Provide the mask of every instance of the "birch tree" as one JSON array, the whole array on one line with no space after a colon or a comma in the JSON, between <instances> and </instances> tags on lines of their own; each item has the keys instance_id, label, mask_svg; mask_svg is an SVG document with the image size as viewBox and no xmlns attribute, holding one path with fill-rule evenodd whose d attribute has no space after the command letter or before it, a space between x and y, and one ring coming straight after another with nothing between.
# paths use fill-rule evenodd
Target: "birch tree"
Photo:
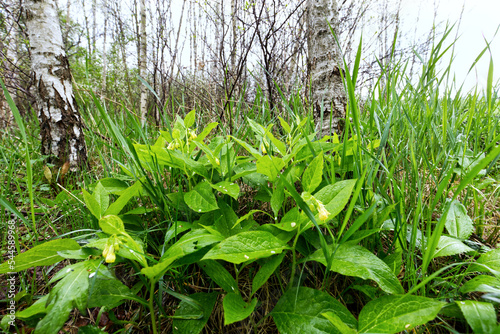
<instances>
[{"instance_id":1,"label":"birch tree","mask_svg":"<svg viewBox=\"0 0 500 334\"><path fill-rule=\"evenodd\" d=\"M85 165L87 160L86 151L81 119L72 90L71 77L68 59L65 53L60 25L54 0L29 0L25 2L26 18L26 27L30 43L31 61L31 69L35 88L36 106L40 127L40 132L42 148L42 154L50 156L49 161L61 165L67 162L73 171Z\"/></svg>"},{"instance_id":2,"label":"birch tree","mask_svg":"<svg viewBox=\"0 0 500 334\"><path fill-rule=\"evenodd\" d=\"M146 53L147 49L146 32L146 5L145 0L140 0L140 18L141 16L140 25L140 38L139 61L139 76L145 78L146 74L147 57ZM147 89L145 85L141 84L140 102L141 120L141 124L143 127L146 121L147 111Z\"/></svg>"},{"instance_id":3,"label":"birch tree","mask_svg":"<svg viewBox=\"0 0 500 334\"><path fill-rule=\"evenodd\" d=\"M331 33L328 23L335 29L338 24L338 18L337 5L335 0L307 0L308 22L308 57L309 61L308 65L314 114L317 126L321 135L329 135L334 131L339 135L343 129L343 123L341 119L345 118L346 93L341 78L340 51L335 40Z\"/></svg>"}]
</instances>

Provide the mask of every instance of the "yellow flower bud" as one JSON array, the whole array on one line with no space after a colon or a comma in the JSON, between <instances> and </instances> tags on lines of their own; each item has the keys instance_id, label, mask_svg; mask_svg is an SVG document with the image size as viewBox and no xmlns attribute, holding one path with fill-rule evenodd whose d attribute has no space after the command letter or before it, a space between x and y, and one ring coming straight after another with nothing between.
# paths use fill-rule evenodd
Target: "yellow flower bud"
<instances>
[{"instance_id":1,"label":"yellow flower bud","mask_svg":"<svg viewBox=\"0 0 500 334\"><path fill-rule=\"evenodd\" d=\"M215 159L215 163L219 166L220 166L220 162L218 158L216 156Z\"/></svg>"},{"instance_id":2,"label":"yellow flower bud","mask_svg":"<svg viewBox=\"0 0 500 334\"><path fill-rule=\"evenodd\" d=\"M117 249L118 251L119 247L115 247L116 246L114 245L118 246L118 240L112 236L112 237L109 238L107 243L106 244L102 254L105 259L106 264L107 263L112 263L116 261L115 248Z\"/></svg>"},{"instance_id":3,"label":"yellow flower bud","mask_svg":"<svg viewBox=\"0 0 500 334\"><path fill-rule=\"evenodd\" d=\"M110 250L105 258L105 262L107 263L111 263L115 262L116 258L116 255L115 255L113 246L110 246Z\"/></svg>"},{"instance_id":4,"label":"yellow flower bud","mask_svg":"<svg viewBox=\"0 0 500 334\"><path fill-rule=\"evenodd\" d=\"M261 143L260 148L263 154L267 154L266 144L265 146L264 143Z\"/></svg>"},{"instance_id":5,"label":"yellow flower bud","mask_svg":"<svg viewBox=\"0 0 500 334\"><path fill-rule=\"evenodd\" d=\"M319 201L318 202L318 208L319 218L322 222L323 221L327 220L330 214L323 204Z\"/></svg>"},{"instance_id":6,"label":"yellow flower bud","mask_svg":"<svg viewBox=\"0 0 500 334\"><path fill-rule=\"evenodd\" d=\"M193 130L188 130L188 140L193 140L198 137L197 136L197 135L195 131Z\"/></svg>"},{"instance_id":7,"label":"yellow flower bud","mask_svg":"<svg viewBox=\"0 0 500 334\"><path fill-rule=\"evenodd\" d=\"M107 257L107 255L109 252L109 247L110 247L107 243L102 253L103 257Z\"/></svg>"}]
</instances>

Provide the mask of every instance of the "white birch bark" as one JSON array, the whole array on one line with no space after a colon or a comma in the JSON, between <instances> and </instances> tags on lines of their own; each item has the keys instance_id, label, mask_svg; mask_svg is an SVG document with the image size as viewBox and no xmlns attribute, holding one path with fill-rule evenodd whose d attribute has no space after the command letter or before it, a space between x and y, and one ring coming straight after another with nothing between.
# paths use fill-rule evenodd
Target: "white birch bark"
<instances>
[{"instance_id":1,"label":"white birch bark","mask_svg":"<svg viewBox=\"0 0 500 334\"><path fill-rule=\"evenodd\" d=\"M145 0L140 0L140 14L141 18L140 25L140 59L139 64L140 66L139 71L139 75L145 79L146 75L146 65L147 57L146 53L147 49L146 32L146 5ZM140 104L141 120L141 124L143 127L146 121L147 111L147 87L143 84L141 84Z\"/></svg>"},{"instance_id":2,"label":"white birch bark","mask_svg":"<svg viewBox=\"0 0 500 334\"><path fill-rule=\"evenodd\" d=\"M321 135L329 135L333 132L340 134L343 130L343 121L340 119L345 119L346 93L341 78L340 51L327 23L327 20L335 30L338 23L338 18L337 5L335 0L308 0L307 4L308 6L308 62L313 108L317 127ZM321 114L323 114L323 120L321 123Z\"/></svg>"},{"instance_id":3,"label":"white birch bark","mask_svg":"<svg viewBox=\"0 0 500 334\"><path fill-rule=\"evenodd\" d=\"M69 162L71 170L75 170L85 165L87 160L85 144L81 120L73 94L69 64L64 48L60 25L54 0L29 0L25 2L26 20L26 27L30 42L31 60L31 67L36 93L36 105L40 126L40 132L42 147L42 155L50 155L49 160L59 165Z\"/></svg>"}]
</instances>

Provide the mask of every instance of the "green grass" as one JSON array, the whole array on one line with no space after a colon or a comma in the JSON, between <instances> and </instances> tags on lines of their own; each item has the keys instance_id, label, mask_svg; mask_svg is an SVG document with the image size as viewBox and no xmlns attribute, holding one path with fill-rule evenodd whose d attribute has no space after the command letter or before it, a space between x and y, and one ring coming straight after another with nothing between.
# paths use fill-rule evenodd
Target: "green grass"
<instances>
[{"instance_id":1,"label":"green grass","mask_svg":"<svg viewBox=\"0 0 500 334\"><path fill-rule=\"evenodd\" d=\"M143 129L129 101L111 102L86 93L79 94L91 169L63 177L53 168L51 182L44 174L45 158L38 155L37 122L16 117L17 125L1 135L0 204L11 212L0 217L3 230L11 213L22 221L17 232L17 252L44 244L46 239L105 240L109 243L120 235L121 248L132 248L144 255L144 261L122 256L116 266L109 264L118 278L134 291L134 297L118 308L132 307L138 311L115 323L148 332L168 332L179 323L171 318L180 302L181 310L192 308L187 318L200 311L197 292L220 292L234 281L245 303L256 297L260 302L251 317L227 326L223 330L275 332L281 321L268 316L278 297L311 293L295 288L301 286L316 289L315 298L324 298L326 293L340 301L361 321L364 307L381 301L396 308L404 298L410 298L416 306L425 296L434 302L447 301L447 308L437 316L415 323L417 332L472 332L469 312L464 308L465 321L453 301L480 300L498 309L498 293L482 296L458 292L460 288L475 275L467 267L490 248L496 248L500 238L499 196L500 182L499 148L500 136L500 103L491 70L486 90L466 92L447 85L450 67L437 73L438 62L449 49L446 35L436 42L418 76L409 78L405 63L394 59L385 67L370 96L362 98L356 95L356 68L347 70L345 79L349 100L349 111L344 135L339 144L323 152L317 138L313 138L314 128L310 111L298 92L289 98L284 97L273 111L259 89L254 101L246 102L242 99L229 103L230 110L221 111L215 102L208 111L203 103L173 91L157 125L149 122ZM235 263L214 255L216 270L202 269L200 258L178 257L179 264L149 276L140 268L153 268L160 258L168 261L188 227L186 236L205 225L213 238L236 226L223 227L194 211L185 194L206 193L201 185L207 183L236 182L241 190L237 200L223 192L213 192L225 216L246 217L237 223L253 231L274 231L276 236L286 239L287 231L278 233L269 225L281 220L299 207L312 227L288 238L285 260L276 266L264 256L253 263ZM348 253L352 240L386 264L408 295L399 300L393 294L397 287L384 288L355 274L344 274L336 266L336 257ZM154 147L174 142L175 133L193 108L198 116L189 127L199 134L209 122L222 123L208 137L212 144L181 148L190 162L182 166L163 162ZM462 245L476 246L477 252L452 252L446 256L434 257L442 236L451 236L446 214L461 205L471 220L474 233ZM318 204L304 192L308 186L302 173L309 167L311 178L318 180L317 189L333 189L336 184L350 190L336 199L345 201L343 208L327 225L317 219ZM20 299L20 308L26 308L42 295L56 288L50 280L55 270L45 272L41 281L35 271L21 273L19 283L26 296ZM107 209L101 200L99 179L112 203L117 203L127 188L136 183L141 186L116 213L125 226L106 230L107 223L98 211ZM269 173L267 182L259 183L258 178L232 180L247 168L263 166L261 144L276 158L267 168L247 175L265 174L282 160L283 182ZM223 329L227 305L219 301L206 326L208 332ZM264 267L271 272L255 295L252 283ZM300 139L304 142L303 158L293 150ZM294 158L289 160L279 152L281 143ZM88 258L99 259L102 248L97 248ZM2 252L7 246L6 233L2 233ZM101 307L100 312L114 317L115 313ZM313 164L321 165L320 172L313 174ZM204 163L206 171L197 169L197 163ZM176 194L184 193L183 201L176 199ZM82 188L90 191L87 197L82 195ZM478 317L482 324L492 320ZM64 266L77 261L63 260ZM245 148L236 139L247 143ZM249 217L250 210L258 210Z\"/></svg>"}]
</instances>

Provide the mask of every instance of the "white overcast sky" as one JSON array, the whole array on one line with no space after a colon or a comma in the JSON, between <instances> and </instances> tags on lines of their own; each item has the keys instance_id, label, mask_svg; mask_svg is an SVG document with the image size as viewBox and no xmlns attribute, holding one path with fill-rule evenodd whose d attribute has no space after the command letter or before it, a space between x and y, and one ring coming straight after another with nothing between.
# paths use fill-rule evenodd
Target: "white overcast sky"
<instances>
[{"instance_id":1,"label":"white overcast sky","mask_svg":"<svg viewBox=\"0 0 500 334\"><path fill-rule=\"evenodd\" d=\"M455 74L457 84L464 83L464 89L468 91L477 85L479 89L484 89L486 85L491 54L487 51L474 70L466 77L468 71L478 55L487 46L485 41L492 42L490 46L494 67L494 84L500 79L500 31L493 40L495 32L500 24L500 0L439 0L437 21L447 21L451 24L457 23L462 12L462 19L460 23L457 42L455 46L455 56L452 66L452 70ZM419 24L427 28L432 25L433 17L434 0L405 0L403 10L407 13L418 13L420 17ZM456 32L452 33L452 38L456 37Z\"/></svg>"},{"instance_id":2,"label":"white overcast sky","mask_svg":"<svg viewBox=\"0 0 500 334\"><path fill-rule=\"evenodd\" d=\"M451 42L457 35L459 40L455 43L454 57L452 68L458 87L463 83L463 87L466 92L477 87L482 90L486 87L490 56L491 55L494 65L494 84L500 80L500 31L493 40L495 32L500 24L500 0L402 0L403 29L414 30L417 23L420 34L427 34L433 25L434 15L434 9L437 2L437 13L436 22L440 22L444 25L448 22L456 25L461 17L458 36L455 29L446 41ZM474 70L467 74L475 59L486 46L485 40L490 42L491 54L487 51L477 65ZM180 10L182 1L178 0L173 0L173 8ZM449 58L440 64L446 68L449 63Z\"/></svg>"},{"instance_id":3,"label":"white overcast sky","mask_svg":"<svg viewBox=\"0 0 500 334\"><path fill-rule=\"evenodd\" d=\"M464 89L467 91L472 89L477 85L479 89L485 89L490 57L490 53L486 52L474 70L467 76L468 71L477 56L486 45L485 40L491 42L491 55L494 65L494 84L500 80L500 31L493 40L495 32L500 24L500 0L402 0L403 30L412 31L418 26L419 33L424 34L428 32L433 25L435 3L438 3L436 22L448 22L452 24L457 23L462 13L458 36L458 41L455 46L455 56L452 67L458 85L464 83ZM173 10L173 20L178 22L182 5L182 0L172 0ZM72 8L72 15L79 17L77 21L82 21L81 14L74 11L81 10L81 5L77 5ZM189 45L188 41L180 58L189 57ZM65 9L66 0L58 0L60 7ZM451 41L457 35L455 30L447 41ZM88 11L90 10L90 1L84 0ZM75 4L80 2L76 0L70 0ZM390 4L398 1L389 0ZM207 0L208 4L215 0ZM365 37L370 34L365 31ZM102 27L102 22L98 25Z\"/></svg>"}]
</instances>

